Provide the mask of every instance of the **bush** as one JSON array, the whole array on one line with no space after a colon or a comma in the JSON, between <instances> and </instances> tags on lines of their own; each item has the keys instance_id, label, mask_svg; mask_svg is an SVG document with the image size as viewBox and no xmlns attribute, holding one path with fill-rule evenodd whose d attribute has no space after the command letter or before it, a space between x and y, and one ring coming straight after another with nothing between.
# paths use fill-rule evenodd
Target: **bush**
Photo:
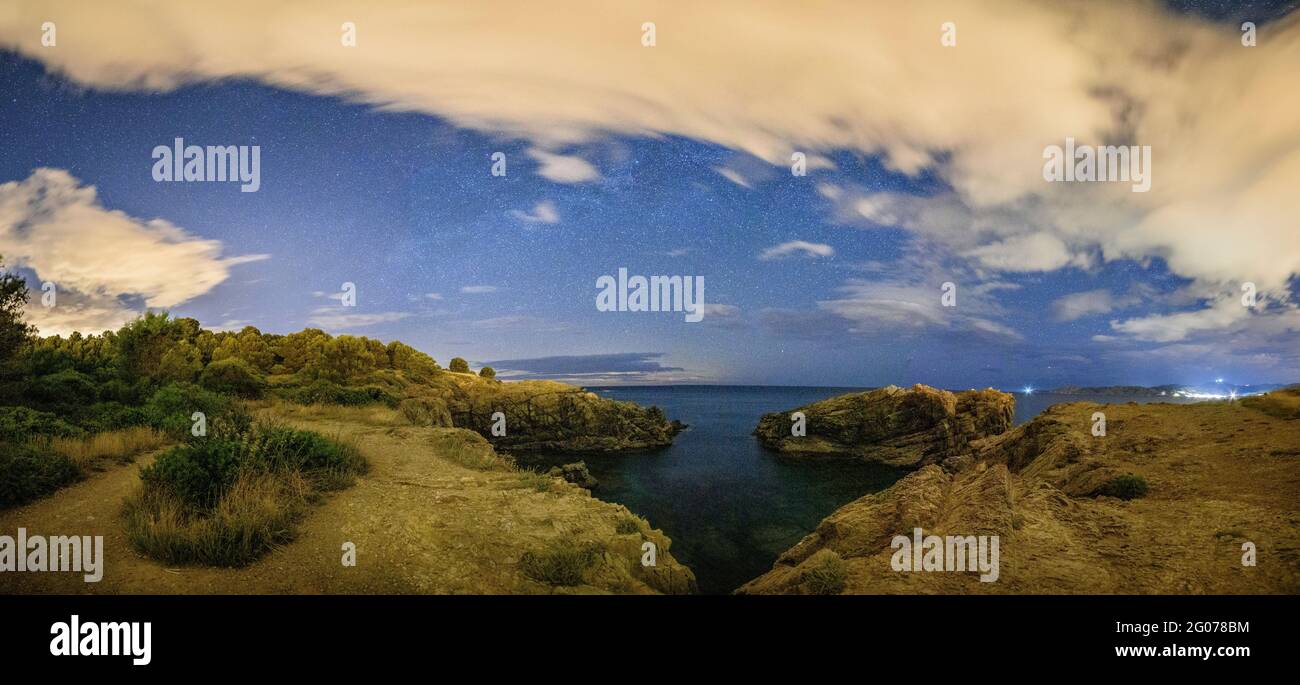
<instances>
[{"instance_id":1,"label":"bush","mask_svg":"<svg viewBox=\"0 0 1300 685\"><path fill-rule=\"evenodd\" d=\"M1145 496L1148 491L1148 484L1142 477L1131 474L1126 474L1113 477L1098 490L1099 495L1115 497L1124 500L1130 500Z\"/></svg>"},{"instance_id":2,"label":"bush","mask_svg":"<svg viewBox=\"0 0 1300 685\"><path fill-rule=\"evenodd\" d=\"M147 490L163 490L173 495L184 505L195 512L213 508L220 498L234 482L239 473L240 463L240 445L236 441L219 438L209 438L173 448L161 455L152 465L141 470L141 478Z\"/></svg>"},{"instance_id":3,"label":"bush","mask_svg":"<svg viewBox=\"0 0 1300 685\"><path fill-rule=\"evenodd\" d=\"M199 382L202 387L215 392L249 398L260 397L265 386L265 379L250 365L241 359L232 357L210 363L199 376Z\"/></svg>"},{"instance_id":4,"label":"bush","mask_svg":"<svg viewBox=\"0 0 1300 685\"><path fill-rule=\"evenodd\" d=\"M576 543L568 539L554 540L544 550L536 553L529 551L522 555L519 563L525 575L540 582L563 586L574 586L582 584L584 571L594 564L603 551L598 543Z\"/></svg>"},{"instance_id":5,"label":"bush","mask_svg":"<svg viewBox=\"0 0 1300 685\"><path fill-rule=\"evenodd\" d=\"M151 396L144 408L145 418L150 425L176 437L189 436L192 423L193 412L203 412L210 421L225 410L229 405L229 399L190 383L172 383L162 387Z\"/></svg>"},{"instance_id":6,"label":"bush","mask_svg":"<svg viewBox=\"0 0 1300 685\"><path fill-rule=\"evenodd\" d=\"M120 430L132 427L147 425L148 417L142 408L126 406L117 402L101 402L92 405L81 412L78 422L88 432L95 433Z\"/></svg>"},{"instance_id":7,"label":"bush","mask_svg":"<svg viewBox=\"0 0 1300 685\"><path fill-rule=\"evenodd\" d=\"M488 366L484 366L479 373L480 377L490 379L494 379L496 376L496 372L492 367Z\"/></svg>"},{"instance_id":8,"label":"bush","mask_svg":"<svg viewBox=\"0 0 1300 685\"><path fill-rule=\"evenodd\" d=\"M62 454L48 452L36 445L0 444L0 509L17 506L47 495L68 484L82 478L82 473L73 460Z\"/></svg>"},{"instance_id":9,"label":"bush","mask_svg":"<svg viewBox=\"0 0 1300 685\"><path fill-rule=\"evenodd\" d=\"M468 373L470 372L468 363L464 358L456 357L449 362L449 370L453 372L464 373Z\"/></svg>"},{"instance_id":10,"label":"bush","mask_svg":"<svg viewBox=\"0 0 1300 685\"><path fill-rule=\"evenodd\" d=\"M383 389L374 386L360 387L345 387L324 379L318 379L307 385L294 388L279 389L275 394L287 400L300 404L334 404L348 406L358 406L375 403L382 403L395 408L398 404L398 399Z\"/></svg>"},{"instance_id":11,"label":"bush","mask_svg":"<svg viewBox=\"0 0 1300 685\"><path fill-rule=\"evenodd\" d=\"M805 593L816 595L838 595L846 588L847 570L845 561L834 550L824 549L819 551L810 558L801 572L801 584Z\"/></svg>"},{"instance_id":12,"label":"bush","mask_svg":"<svg viewBox=\"0 0 1300 685\"><path fill-rule=\"evenodd\" d=\"M127 537L138 550L150 557L174 564L200 564L225 567L237 567L249 564L270 550L294 539L294 523L299 519L310 493L310 487L303 479L290 476L261 474L248 474L240 476L209 515L195 517L177 497L164 490L145 490L128 499L122 511Z\"/></svg>"},{"instance_id":13,"label":"bush","mask_svg":"<svg viewBox=\"0 0 1300 685\"><path fill-rule=\"evenodd\" d=\"M142 489L128 501L123 513L128 537L143 554L172 563L200 563L221 566L241 566L294 536L293 525L315 493L349 486L354 475L367 471L366 462L354 446L313 433L270 424L261 424L244 429L225 431L171 450L141 472Z\"/></svg>"},{"instance_id":14,"label":"bush","mask_svg":"<svg viewBox=\"0 0 1300 685\"><path fill-rule=\"evenodd\" d=\"M38 411L23 407L7 406L0 408L0 443L5 442L21 443L35 437L79 437L84 435L84 431L51 413Z\"/></svg>"},{"instance_id":15,"label":"bush","mask_svg":"<svg viewBox=\"0 0 1300 685\"><path fill-rule=\"evenodd\" d=\"M95 401L98 396L96 385L89 376L71 369L66 369L56 373L41 377L31 384L30 392L32 399L48 404L85 404Z\"/></svg>"}]
</instances>

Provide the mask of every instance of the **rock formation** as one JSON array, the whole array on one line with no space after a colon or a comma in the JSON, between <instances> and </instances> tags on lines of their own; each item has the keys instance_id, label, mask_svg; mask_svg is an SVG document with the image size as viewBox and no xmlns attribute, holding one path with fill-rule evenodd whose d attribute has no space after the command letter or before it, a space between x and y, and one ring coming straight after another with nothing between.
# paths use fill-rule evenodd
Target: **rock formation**
<instances>
[{"instance_id":1,"label":"rock formation","mask_svg":"<svg viewBox=\"0 0 1300 685\"><path fill-rule=\"evenodd\" d=\"M550 477L557 477L586 489L594 489L598 484L598 480L592 476L585 462L581 461L553 467L547 472Z\"/></svg>"},{"instance_id":2,"label":"rock formation","mask_svg":"<svg viewBox=\"0 0 1300 685\"><path fill-rule=\"evenodd\" d=\"M905 467L916 467L935 462L965 449L971 441L1006 431L1013 423L1014 401L1013 396L992 389L954 393L916 384L910 390L892 386L870 391L841 395L794 409L763 415L754 433L765 447L789 453L808 455L845 455ZM806 435L799 436L793 434L795 411L805 416Z\"/></svg>"},{"instance_id":3,"label":"rock formation","mask_svg":"<svg viewBox=\"0 0 1300 685\"><path fill-rule=\"evenodd\" d=\"M1055 405L1034 420L1004 434L975 441L900 480L886 490L863 497L837 510L777 561L772 570L740 588L739 593L811 593L825 587L860 594L893 593L1300 593L1300 521L1294 504L1300 500L1300 421L1262 403L1211 402L1191 405L1078 403ZM916 528L941 537L998 536L1001 572L995 582L980 582L977 572L922 572L894 570L895 536L910 536ZM1141 483L1138 490L1113 487L1116 482ZM1107 423L1104 435L1097 435L1098 412ZM823 579L827 568L837 569L834 584ZM1128 492L1126 500L1107 495Z\"/></svg>"},{"instance_id":4,"label":"rock formation","mask_svg":"<svg viewBox=\"0 0 1300 685\"><path fill-rule=\"evenodd\" d=\"M415 425L438 426L450 425L475 431L486 438L498 449L523 451L604 452L665 447L684 426L677 421L668 421L661 409L602 397L577 387L550 381L498 382L467 374L446 373L437 377L432 385L412 386L420 395L402 400L399 407Z\"/></svg>"}]
</instances>

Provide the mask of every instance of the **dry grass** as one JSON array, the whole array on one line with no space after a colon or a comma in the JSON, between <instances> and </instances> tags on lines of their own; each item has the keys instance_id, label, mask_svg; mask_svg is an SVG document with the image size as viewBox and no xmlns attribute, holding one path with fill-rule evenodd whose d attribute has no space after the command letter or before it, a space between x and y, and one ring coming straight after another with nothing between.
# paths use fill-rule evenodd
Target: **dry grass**
<instances>
[{"instance_id":1,"label":"dry grass","mask_svg":"<svg viewBox=\"0 0 1300 685\"><path fill-rule=\"evenodd\" d=\"M323 420L345 423L357 423L369 426L380 426L384 427L409 425L399 411L381 404L352 406L325 404L301 405L277 399L269 399L247 404L250 411L267 410L282 418L319 421Z\"/></svg>"},{"instance_id":2,"label":"dry grass","mask_svg":"<svg viewBox=\"0 0 1300 685\"><path fill-rule=\"evenodd\" d=\"M1274 417L1284 419L1295 419L1300 418L1300 388L1287 388L1260 395L1247 397L1240 400L1242 405L1257 410Z\"/></svg>"},{"instance_id":3,"label":"dry grass","mask_svg":"<svg viewBox=\"0 0 1300 685\"><path fill-rule=\"evenodd\" d=\"M242 474L210 514L197 514L188 510L180 500L166 491L142 489L126 501L123 514L128 539L143 553L153 558L176 564L201 564L217 566L242 566L250 563L274 547L292 541L295 522L300 518L313 491L312 485L297 472Z\"/></svg>"},{"instance_id":4,"label":"dry grass","mask_svg":"<svg viewBox=\"0 0 1300 685\"><path fill-rule=\"evenodd\" d=\"M112 461L121 464L128 463L140 454L161 448L167 443L166 437L161 433L149 427L132 427L120 430L100 433L81 439L56 437L51 440L50 447L53 452L69 457L80 469L86 470L95 469L101 462Z\"/></svg>"}]
</instances>

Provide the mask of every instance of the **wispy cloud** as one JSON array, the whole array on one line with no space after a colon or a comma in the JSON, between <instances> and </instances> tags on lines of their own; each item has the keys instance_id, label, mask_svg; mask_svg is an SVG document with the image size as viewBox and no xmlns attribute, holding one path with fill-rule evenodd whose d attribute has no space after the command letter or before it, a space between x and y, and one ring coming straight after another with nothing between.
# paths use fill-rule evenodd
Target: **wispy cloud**
<instances>
[{"instance_id":1,"label":"wispy cloud","mask_svg":"<svg viewBox=\"0 0 1300 685\"><path fill-rule=\"evenodd\" d=\"M782 243L764 250L759 254L759 259L766 261L778 259L789 256L797 255L807 257L829 257L834 255L835 251L830 245L799 240Z\"/></svg>"},{"instance_id":2,"label":"wispy cloud","mask_svg":"<svg viewBox=\"0 0 1300 685\"><path fill-rule=\"evenodd\" d=\"M543 200L535 205L531 212L525 212L521 210L511 210L510 215L515 218L526 223L534 224L538 223L545 224L555 224L560 221L560 217L555 205L551 200Z\"/></svg>"}]
</instances>

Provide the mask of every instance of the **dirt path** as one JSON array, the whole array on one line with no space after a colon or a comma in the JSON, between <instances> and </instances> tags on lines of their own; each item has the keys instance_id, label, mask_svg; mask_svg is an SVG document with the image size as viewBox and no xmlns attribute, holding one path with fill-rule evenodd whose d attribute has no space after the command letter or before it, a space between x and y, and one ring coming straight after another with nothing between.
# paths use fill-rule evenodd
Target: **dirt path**
<instances>
[{"instance_id":1,"label":"dirt path","mask_svg":"<svg viewBox=\"0 0 1300 685\"><path fill-rule=\"evenodd\" d=\"M560 591L648 592L689 589L694 578L667 553L670 542L657 531L617 534L615 525L629 516L625 508L593 499L577 487L555 481L552 492L540 492L516 472L504 468L483 470L460 465L454 455L491 447L466 431L357 423L301 414L283 417L302 427L354 439L371 464L371 470L352 487L329 495L324 503L310 508L294 541L242 570L166 566L139 555L127 542L118 516L123 500L139 486L138 467L151 462L154 456L92 477L27 506L0 513L0 534L15 535L21 525L31 535L104 535L104 575L100 583L84 583L80 573L0 573L0 593L137 593L141 594L224 593L544 593L558 590L524 576L517 565L522 553L561 538L597 541L607 550L589 584ZM659 545L658 567L642 570L639 563L643 539ZM356 566L342 565L344 542L356 544Z\"/></svg>"}]
</instances>

